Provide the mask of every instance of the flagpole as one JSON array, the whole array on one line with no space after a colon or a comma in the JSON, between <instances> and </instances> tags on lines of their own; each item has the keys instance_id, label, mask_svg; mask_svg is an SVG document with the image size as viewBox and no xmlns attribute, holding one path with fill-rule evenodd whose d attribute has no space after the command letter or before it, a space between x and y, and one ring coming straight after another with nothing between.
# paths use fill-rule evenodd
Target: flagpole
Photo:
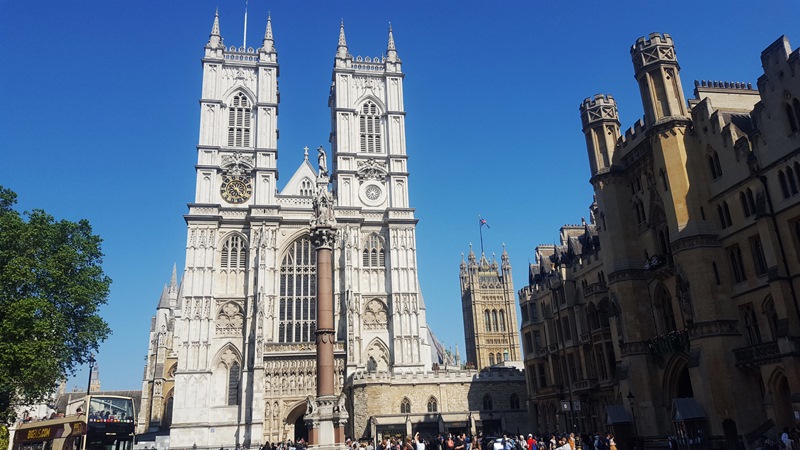
<instances>
[{"instance_id":1,"label":"flagpole","mask_svg":"<svg viewBox=\"0 0 800 450\"><path fill-rule=\"evenodd\" d=\"M479 217L479 229L481 248L481 253L483 256L484 252L484 246L482 234L482 230L483 224L480 219L480 215Z\"/></svg>"},{"instance_id":2,"label":"flagpole","mask_svg":"<svg viewBox=\"0 0 800 450\"><path fill-rule=\"evenodd\" d=\"M246 0L245 3L244 22L243 41L243 45L244 51L247 51L246 37L247 33L247 5L248 1Z\"/></svg>"}]
</instances>

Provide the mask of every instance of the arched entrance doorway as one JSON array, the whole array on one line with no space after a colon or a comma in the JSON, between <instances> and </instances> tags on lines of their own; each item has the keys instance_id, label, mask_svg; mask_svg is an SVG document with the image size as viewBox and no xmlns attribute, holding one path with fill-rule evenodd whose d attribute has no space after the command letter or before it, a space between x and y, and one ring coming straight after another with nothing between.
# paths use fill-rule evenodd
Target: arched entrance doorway
<instances>
[{"instance_id":1,"label":"arched entrance doorway","mask_svg":"<svg viewBox=\"0 0 800 450\"><path fill-rule=\"evenodd\" d=\"M775 420L779 430L787 426L792 427L794 423L791 401L790 388L786 377L782 370L776 370L770 381L770 394L772 401Z\"/></svg>"},{"instance_id":2,"label":"arched entrance doorway","mask_svg":"<svg viewBox=\"0 0 800 450\"><path fill-rule=\"evenodd\" d=\"M304 419L304 415L299 415L295 421L294 432L294 441L297 442L301 439L306 442L308 442L308 430L305 424Z\"/></svg>"},{"instance_id":3,"label":"arched entrance doorway","mask_svg":"<svg viewBox=\"0 0 800 450\"><path fill-rule=\"evenodd\" d=\"M308 440L308 430L305 425L304 418L306 411L306 402L302 401L295 406L286 417L286 423L289 427L286 437L296 442L301 439L307 442Z\"/></svg>"}]
</instances>

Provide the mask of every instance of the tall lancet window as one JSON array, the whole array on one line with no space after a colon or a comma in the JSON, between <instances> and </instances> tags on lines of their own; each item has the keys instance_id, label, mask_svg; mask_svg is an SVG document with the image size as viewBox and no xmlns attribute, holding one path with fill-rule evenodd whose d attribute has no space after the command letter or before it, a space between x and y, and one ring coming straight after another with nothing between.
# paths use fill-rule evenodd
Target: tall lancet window
<instances>
[{"instance_id":1,"label":"tall lancet window","mask_svg":"<svg viewBox=\"0 0 800 450\"><path fill-rule=\"evenodd\" d=\"M242 237L237 234L234 234L225 241L222 247L220 256L221 268L226 269L246 269L247 253L246 243Z\"/></svg>"},{"instance_id":2,"label":"tall lancet window","mask_svg":"<svg viewBox=\"0 0 800 450\"><path fill-rule=\"evenodd\" d=\"M229 107L228 140L228 146L243 147L250 147L251 110L251 106L249 100L244 94L240 92L232 99L232 103Z\"/></svg>"},{"instance_id":3,"label":"tall lancet window","mask_svg":"<svg viewBox=\"0 0 800 450\"><path fill-rule=\"evenodd\" d=\"M278 342L311 342L315 339L316 315L316 255L314 246L308 237L303 237L290 245L283 258L280 271L279 333Z\"/></svg>"},{"instance_id":4,"label":"tall lancet window","mask_svg":"<svg viewBox=\"0 0 800 450\"><path fill-rule=\"evenodd\" d=\"M381 138L380 115L377 105L371 101L367 101L362 106L359 117L360 133L360 148L362 152L373 153L382 153Z\"/></svg>"},{"instance_id":5,"label":"tall lancet window","mask_svg":"<svg viewBox=\"0 0 800 450\"><path fill-rule=\"evenodd\" d=\"M362 255L362 264L364 267L377 268L385 266L385 252L383 248L382 241L378 235L373 233L369 237L366 242Z\"/></svg>"}]
</instances>

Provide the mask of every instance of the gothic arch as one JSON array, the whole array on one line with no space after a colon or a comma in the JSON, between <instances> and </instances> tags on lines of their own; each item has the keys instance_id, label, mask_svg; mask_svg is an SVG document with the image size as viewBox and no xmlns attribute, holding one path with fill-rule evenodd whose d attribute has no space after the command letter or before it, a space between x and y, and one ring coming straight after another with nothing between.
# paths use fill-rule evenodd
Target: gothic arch
<instances>
[{"instance_id":1,"label":"gothic arch","mask_svg":"<svg viewBox=\"0 0 800 450\"><path fill-rule=\"evenodd\" d=\"M257 95L248 88L242 85L235 85L228 89L222 96L223 102L227 108L230 104L231 99L236 95L241 92L246 97L253 107L254 110L257 102Z\"/></svg>"},{"instance_id":2,"label":"gothic arch","mask_svg":"<svg viewBox=\"0 0 800 450\"><path fill-rule=\"evenodd\" d=\"M220 266L223 269L235 268L242 269L246 269L249 256L249 241L246 235L238 231L231 231L220 236L217 247L219 256ZM239 246L235 254L229 245L236 245ZM231 260L232 256L236 260Z\"/></svg>"},{"instance_id":3,"label":"gothic arch","mask_svg":"<svg viewBox=\"0 0 800 450\"><path fill-rule=\"evenodd\" d=\"M376 337L370 342L366 348L364 364L365 363L370 371L388 371L391 366L390 354L387 346L381 339Z\"/></svg>"},{"instance_id":4,"label":"gothic arch","mask_svg":"<svg viewBox=\"0 0 800 450\"><path fill-rule=\"evenodd\" d=\"M670 405L673 399L678 398L693 397L694 395L691 380L688 369L688 358L686 354L676 352L665 366L664 374L662 382L662 390L665 405Z\"/></svg>"},{"instance_id":5,"label":"gothic arch","mask_svg":"<svg viewBox=\"0 0 800 450\"><path fill-rule=\"evenodd\" d=\"M662 282L657 282L651 294L653 315L654 321L656 326L657 334L664 334L677 329L677 322L675 318L672 299L672 295L668 288Z\"/></svg>"},{"instance_id":6,"label":"gothic arch","mask_svg":"<svg viewBox=\"0 0 800 450\"><path fill-rule=\"evenodd\" d=\"M359 115L364 104L369 101L373 102L377 106L378 110L378 115L382 117L387 110L386 106L383 101L373 94L365 94L356 101L355 105L355 109L358 115Z\"/></svg>"},{"instance_id":7,"label":"gothic arch","mask_svg":"<svg viewBox=\"0 0 800 450\"><path fill-rule=\"evenodd\" d=\"M774 419L780 430L785 426L790 426L794 424L793 413L793 409L791 403L791 394L785 372L782 367L776 367L772 372L767 380L767 394L765 399L765 403L771 403L773 408Z\"/></svg>"},{"instance_id":8,"label":"gothic arch","mask_svg":"<svg viewBox=\"0 0 800 450\"><path fill-rule=\"evenodd\" d=\"M233 343L228 343L221 347L212 360L212 379L210 385L210 396L213 405L222 406L229 406L237 403L231 399L237 400L239 396L239 382L241 377L242 367L242 355Z\"/></svg>"},{"instance_id":9,"label":"gothic arch","mask_svg":"<svg viewBox=\"0 0 800 450\"><path fill-rule=\"evenodd\" d=\"M305 414L307 413L307 400L298 401L290 405L286 409L287 413L284 422L284 428L288 428L287 438L291 439L296 441L298 437L302 437L306 440L308 440L308 431L303 422Z\"/></svg>"}]
</instances>

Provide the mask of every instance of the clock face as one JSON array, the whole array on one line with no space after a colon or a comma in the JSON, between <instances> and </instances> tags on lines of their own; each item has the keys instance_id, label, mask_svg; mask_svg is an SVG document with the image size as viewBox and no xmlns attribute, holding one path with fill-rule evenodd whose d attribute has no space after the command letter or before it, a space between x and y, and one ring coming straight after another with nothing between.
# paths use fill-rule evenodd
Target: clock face
<instances>
[{"instance_id":1,"label":"clock face","mask_svg":"<svg viewBox=\"0 0 800 450\"><path fill-rule=\"evenodd\" d=\"M381 197L381 190L378 186L374 185L370 185L365 189L364 194L368 199L374 201Z\"/></svg>"},{"instance_id":2,"label":"clock face","mask_svg":"<svg viewBox=\"0 0 800 450\"><path fill-rule=\"evenodd\" d=\"M252 185L249 177L243 176L224 176L221 188L221 197L227 202L233 204L240 204L246 202L252 194Z\"/></svg>"}]
</instances>

